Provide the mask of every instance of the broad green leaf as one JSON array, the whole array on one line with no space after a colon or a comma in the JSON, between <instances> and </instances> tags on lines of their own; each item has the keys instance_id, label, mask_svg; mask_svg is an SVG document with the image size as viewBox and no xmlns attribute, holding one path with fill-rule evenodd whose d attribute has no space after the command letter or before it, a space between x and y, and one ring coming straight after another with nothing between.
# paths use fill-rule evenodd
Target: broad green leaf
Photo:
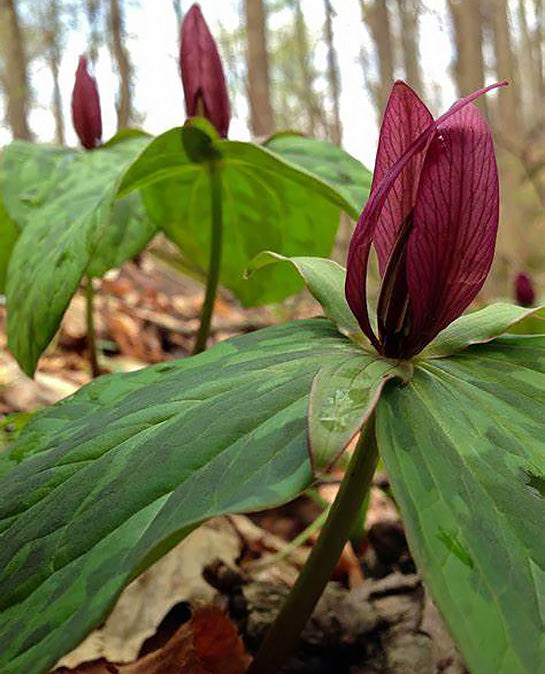
<instances>
[{"instance_id":1,"label":"broad green leaf","mask_svg":"<svg viewBox=\"0 0 545 674\"><path fill-rule=\"evenodd\" d=\"M32 375L39 357L57 330L65 310L83 275L99 275L140 251L155 232L155 227L144 215L137 195L130 195L128 199L114 204L118 179L122 171L147 142L145 138L136 137L107 148L67 155L56 165L54 182L39 183L39 195L24 205L25 219L24 229L15 246L10 261L6 291L8 308L8 344L26 374ZM36 164L36 157L29 150L28 171ZM24 173L25 162L20 165L20 174ZM41 158L43 153L40 148L36 155ZM23 213L22 205L15 210Z\"/></svg>"},{"instance_id":2,"label":"broad green leaf","mask_svg":"<svg viewBox=\"0 0 545 674\"><path fill-rule=\"evenodd\" d=\"M344 286L345 286L346 270L334 261L322 258L308 257L287 257L271 251L262 251L252 260L245 273L247 277L251 276L254 272L269 265L284 262L291 264L299 274L310 292L321 305L326 316L335 323L340 332L363 344L368 343L354 315L350 309L346 300Z\"/></svg>"},{"instance_id":3,"label":"broad green leaf","mask_svg":"<svg viewBox=\"0 0 545 674\"><path fill-rule=\"evenodd\" d=\"M423 352L423 357L440 357L454 353L474 344L485 343L513 329L525 319L539 312L539 308L526 308L506 303L495 303L480 310L463 315L452 323L436 337L433 341Z\"/></svg>"},{"instance_id":4,"label":"broad green leaf","mask_svg":"<svg viewBox=\"0 0 545 674\"><path fill-rule=\"evenodd\" d=\"M322 471L330 468L351 440L360 430L377 404L384 385L389 379L396 377L404 381L409 380L413 370L410 364L385 359L377 354L372 355L360 350L346 356L344 360L328 364L321 368L314 380L311 389L309 411L309 438L312 464L315 470Z\"/></svg>"},{"instance_id":5,"label":"broad green leaf","mask_svg":"<svg viewBox=\"0 0 545 674\"><path fill-rule=\"evenodd\" d=\"M474 345L454 356L419 364L410 383L403 387L394 382L386 384L377 408L377 441L401 509L411 548L426 582L447 623L471 671L480 674L536 674L545 671L545 443L543 416L545 397L545 338L504 336L484 345Z\"/></svg>"},{"instance_id":6,"label":"broad green leaf","mask_svg":"<svg viewBox=\"0 0 545 674\"><path fill-rule=\"evenodd\" d=\"M19 234L18 228L8 214L5 208L1 193L0 194L0 294L4 294L7 269L11 254Z\"/></svg>"},{"instance_id":7,"label":"broad green leaf","mask_svg":"<svg viewBox=\"0 0 545 674\"><path fill-rule=\"evenodd\" d=\"M244 280L243 272L250 260L266 247L287 255L328 255L333 244L341 209L351 210L345 198L324 182L284 161L264 148L248 143L219 140L213 145L221 155L221 171L223 199L224 241L220 280L222 284L233 291L246 306L279 301L301 289L301 282L283 266L271 267L263 270L249 283ZM190 260L193 270L205 276L208 269L210 237L210 193L208 172L205 165L191 162L182 145L182 129L172 129L154 140L127 172L120 187L120 196L140 188L149 217L178 245L185 259Z\"/></svg>"},{"instance_id":8,"label":"broad green leaf","mask_svg":"<svg viewBox=\"0 0 545 674\"><path fill-rule=\"evenodd\" d=\"M6 448L9 444L11 442L17 438L32 417L34 413L14 413L0 417L0 452Z\"/></svg>"},{"instance_id":9,"label":"broad green leaf","mask_svg":"<svg viewBox=\"0 0 545 674\"><path fill-rule=\"evenodd\" d=\"M146 132L140 129L132 128L125 128L118 131L112 138L102 145L102 148L109 148L119 143L123 142L137 138L150 140L151 136Z\"/></svg>"},{"instance_id":10,"label":"broad green leaf","mask_svg":"<svg viewBox=\"0 0 545 674\"><path fill-rule=\"evenodd\" d=\"M104 376L79 390L75 395L35 415L10 449L0 453L0 611L0 671L4 674L41 674L101 623L125 585L206 519L227 512L249 511L280 504L294 497L313 479L308 453L307 416L311 383L320 366L345 359L358 349L325 319L311 319L266 329L229 340L194 358L149 367L136 373Z\"/></svg>"},{"instance_id":11,"label":"broad green leaf","mask_svg":"<svg viewBox=\"0 0 545 674\"><path fill-rule=\"evenodd\" d=\"M372 179L372 174L363 164L342 149L328 142L291 133L280 133L268 139L265 143L265 147L292 163L306 169L331 185L349 201L353 210L351 214L354 219L358 217L369 196Z\"/></svg>"},{"instance_id":12,"label":"broad green leaf","mask_svg":"<svg viewBox=\"0 0 545 674\"><path fill-rule=\"evenodd\" d=\"M10 216L20 228L24 228L29 218L34 215L36 208L42 206L50 193L56 186L80 152L48 145L36 144L20 140L15 140L3 149L3 169L5 177L2 188L3 190L5 206Z\"/></svg>"}]
</instances>

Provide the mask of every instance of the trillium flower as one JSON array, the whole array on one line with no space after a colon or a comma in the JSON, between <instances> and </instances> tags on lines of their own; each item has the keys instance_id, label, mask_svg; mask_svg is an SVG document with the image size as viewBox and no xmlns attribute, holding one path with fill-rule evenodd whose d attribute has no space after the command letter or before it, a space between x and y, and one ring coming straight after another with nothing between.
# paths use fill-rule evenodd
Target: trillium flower
<instances>
[{"instance_id":1,"label":"trillium flower","mask_svg":"<svg viewBox=\"0 0 545 674\"><path fill-rule=\"evenodd\" d=\"M515 283L515 289L516 303L524 307L530 307L534 305L535 299L535 293L532 281L529 275L525 273L520 273L516 276Z\"/></svg>"},{"instance_id":2,"label":"trillium flower","mask_svg":"<svg viewBox=\"0 0 545 674\"><path fill-rule=\"evenodd\" d=\"M74 127L82 145L89 150L94 149L101 144L102 132L102 122L99 96L96 81L88 72L86 56L81 56L78 64L72 98L72 115Z\"/></svg>"},{"instance_id":3,"label":"trillium flower","mask_svg":"<svg viewBox=\"0 0 545 674\"><path fill-rule=\"evenodd\" d=\"M490 129L472 101L493 88L507 84L503 82L480 90L458 101L436 121L414 90L399 80L394 85L385 111L381 129L370 197L359 219L350 244L347 263L346 294L348 303L366 336L380 353L389 358L410 358L419 352L444 328L463 313L482 287L490 269L494 253L499 213L499 190L497 169ZM377 252L379 270L382 281L378 300L376 330L372 327L367 308L366 277L371 244Z\"/></svg>"},{"instance_id":4,"label":"trillium flower","mask_svg":"<svg viewBox=\"0 0 545 674\"><path fill-rule=\"evenodd\" d=\"M180 69L184 91L187 115L191 117L201 115L207 118L214 126L221 137L227 137L230 120L230 107L226 83L221 61L216 44L205 21L198 4L193 4L184 19L181 34L180 61Z\"/></svg>"}]
</instances>

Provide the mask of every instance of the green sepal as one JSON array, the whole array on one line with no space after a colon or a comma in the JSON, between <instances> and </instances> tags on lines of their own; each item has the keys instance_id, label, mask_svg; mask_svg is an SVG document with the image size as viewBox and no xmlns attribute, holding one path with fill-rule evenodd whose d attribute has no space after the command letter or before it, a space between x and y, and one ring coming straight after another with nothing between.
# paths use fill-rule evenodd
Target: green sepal
<instances>
[{"instance_id":1,"label":"green sepal","mask_svg":"<svg viewBox=\"0 0 545 674\"><path fill-rule=\"evenodd\" d=\"M457 319L438 335L424 350L421 355L422 358L430 358L447 356L462 350L473 344L485 343L505 333L513 331L519 323L532 316L538 315L542 307L526 308L506 303L495 303L480 310L465 314Z\"/></svg>"},{"instance_id":2,"label":"green sepal","mask_svg":"<svg viewBox=\"0 0 545 674\"><path fill-rule=\"evenodd\" d=\"M346 275L346 271L342 266L331 260L315 257L287 257L272 251L262 251L252 260L245 271L245 275L248 279L256 272L270 265L285 262L289 263L301 277L311 294L321 305L325 314L337 327L340 332L367 348L371 348L346 300L344 287Z\"/></svg>"}]
</instances>

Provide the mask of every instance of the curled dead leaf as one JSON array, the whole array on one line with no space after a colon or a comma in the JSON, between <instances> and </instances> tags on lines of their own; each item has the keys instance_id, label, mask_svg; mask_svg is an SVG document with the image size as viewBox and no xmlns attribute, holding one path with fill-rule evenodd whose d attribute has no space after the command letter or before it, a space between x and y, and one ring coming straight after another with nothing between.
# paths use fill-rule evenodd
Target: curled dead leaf
<instances>
[{"instance_id":1,"label":"curled dead leaf","mask_svg":"<svg viewBox=\"0 0 545 674\"><path fill-rule=\"evenodd\" d=\"M243 674L249 662L249 657L245 651L244 646L235 626L219 608L210 606L196 608L191 619L177 630L164 646L145 655L132 663L124 664L117 664L109 662L103 658L90 662L81 664L74 669L63 667L56 669L54 674Z\"/></svg>"}]
</instances>

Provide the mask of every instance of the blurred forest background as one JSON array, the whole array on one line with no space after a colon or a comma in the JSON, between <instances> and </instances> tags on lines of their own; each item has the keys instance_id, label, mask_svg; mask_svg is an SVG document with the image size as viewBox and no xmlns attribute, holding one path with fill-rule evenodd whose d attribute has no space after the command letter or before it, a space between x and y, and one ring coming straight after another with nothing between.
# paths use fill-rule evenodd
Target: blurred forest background
<instances>
[{"instance_id":1,"label":"blurred forest background","mask_svg":"<svg viewBox=\"0 0 545 674\"><path fill-rule=\"evenodd\" d=\"M509 79L511 86L479 101L493 128L502 178L502 220L494 271L487 293L500 296L511 295L511 280L518 270L529 270L542 290L545 268L545 82L544 0L205 0L200 4L222 51L235 118L230 131L233 138L259 137L281 130L295 130L340 144L372 168L379 120L392 82L399 77L410 83L436 114L450 106L454 99L495 80ZM118 128L137 125L155 134L184 120L181 84L176 83L179 26L191 0L0 0L0 59L1 115L0 142L5 145L12 137L75 145L69 105L78 54L86 51L93 65L102 99L107 137Z\"/></svg>"}]
</instances>

